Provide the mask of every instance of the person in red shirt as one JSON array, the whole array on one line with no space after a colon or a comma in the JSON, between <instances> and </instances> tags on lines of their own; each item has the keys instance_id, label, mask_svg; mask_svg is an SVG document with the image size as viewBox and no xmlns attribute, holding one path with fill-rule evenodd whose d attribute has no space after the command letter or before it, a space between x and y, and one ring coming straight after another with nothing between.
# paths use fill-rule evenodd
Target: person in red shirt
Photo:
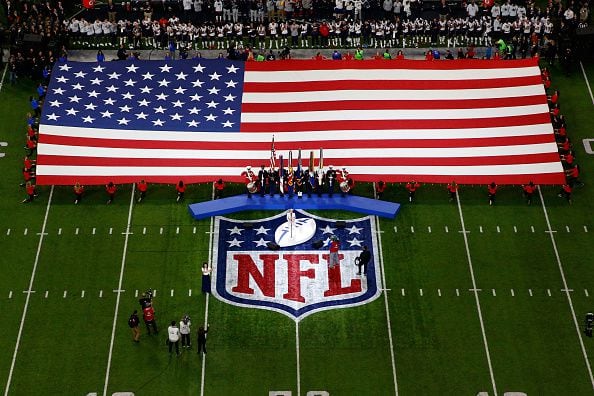
<instances>
[{"instance_id":1,"label":"person in red shirt","mask_svg":"<svg viewBox=\"0 0 594 396\"><path fill-rule=\"evenodd\" d=\"M26 185L26 183L30 182L33 178L34 177L32 173L31 169L25 168L24 167L22 171L23 175L23 182L19 185L22 187Z\"/></svg>"},{"instance_id":2,"label":"person in red shirt","mask_svg":"<svg viewBox=\"0 0 594 396\"><path fill-rule=\"evenodd\" d=\"M144 198L145 198L148 187L148 185L144 179L141 180L141 181L137 183L137 188L139 192L139 196L137 200L138 203L141 203Z\"/></svg>"},{"instance_id":3,"label":"person in red shirt","mask_svg":"<svg viewBox=\"0 0 594 396\"><path fill-rule=\"evenodd\" d=\"M147 330L148 335L152 334L151 333L151 327L153 330L154 334L158 334L158 331L155 318L155 314L153 306L151 305L152 306L147 306L143 308L143 317Z\"/></svg>"},{"instance_id":4,"label":"person in red shirt","mask_svg":"<svg viewBox=\"0 0 594 396\"><path fill-rule=\"evenodd\" d=\"M494 204L495 198L497 191L498 187L496 183L494 182L492 182L492 183L488 185L488 191L489 205L491 206Z\"/></svg>"},{"instance_id":5,"label":"person in red shirt","mask_svg":"<svg viewBox=\"0 0 594 396\"><path fill-rule=\"evenodd\" d=\"M572 204L571 194L572 192L572 187L568 184L563 184L560 191L558 195L560 197L565 197L570 205Z\"/></svg>"},{"instance_id":6,"label":"person in red shirt","mask_svg":"<svg viewBox=\"0 0 594 396\"><path fill-rule=\"evenodd\" d=\"M553 106L558 103L559 96L559 92L558 90L554 90L552 94L548 98L550 105L554 105Z\"/></svg>"},{"instance_id":7,"label":"person in red shirt","mask_svg":"<svg viewBox=\"0 0 594 396\"><path fill-rule=\"evenodd\" d=\"M27 136L26 146L24 147L27 151L28 149L27 156L31 156L35 151L37 147L37 144L35 140L31 137Z\"/></svg>"},{"instance_id":8,"label":"person in red shirt","mask_svg":"<svg viewBox=\"0 0 594 396\"><path fill-rule=\"evenodd\" d=\"M501 59L501 55L500 55L499 51L495 51L493 58L495 60L499 60Z\"/></svg>"},{"instance_id":9,"label":"person in red shirt","mask_svg":"<svg viewBox=\"0 0 594 396\"><path fill-rule=\"evenodd\" d=\"M350 51L347 51L344 57L343 56L343 60L348 61L350 61L354 59L354 58Z\"/></svg>"},{"instance_id":10,"label":"person in red shirt","mask_svg":"<svg viewBox=\"0 0 594 396\"><path fill-rule=\"evenodd\" d=\"M425 60L429 61L433 61L434 59L433 52L430 50L428 50L425 55Z\"/></svg>"},{"instance_id":11,"label":"person in red shirt","mask_svg":"<svg viewBox=\"0 0 594 396\"><path fill-rule=\"evenodd\" d=\"M568 184L572 186L583 187L584 183L579 180L579 166L576 164L575 166L565 171L565 173L567 180Z\"/></svg>"},{"instance_id":12,"label":"person in red shirt","mask_svg":"<svg viewBox=\"0 0 594 396\"><path fill-rule=\"evenodd\" d=\"M408 182L405 186L408 192L409 202L413 202L415 196L416 190L420 187L420 183L417 182L413 180L413 181Z\"/></svg>"},{"instance_id":13,"label":"person in red shirt","mask_svg":"<svg viewBox=\"0 0 594 396\"><path fill-rule=\"evenodd\" d=\"M454 181L453 181L447 185L447 189L449 193L449 201L451 202L455 200L457 195L458 187L457 183Z\"/></svg>"},{"instance_id":14,"label":"person in red shirt","mask_svg":"<svg viewBox=\"0 0 594 396\"><path fill-rule=\"evenodd\" d=\"M571 150L571 145L569 139L565 135L561 141L562 142L557 143L559 151L562 154L569 153Z\"/></svg>"},{"instance_id":15,"label":"person in red shirt","mask_svg":"<svg viewBox=\"0 0 594 396\"><path fill-rule=\"evenodd\" d=\"M376 199L382 199L384 193L386 189L387 185L384 181L381 180L376 183L375 184Z\"/></svg>"},{"instance_id":16,"label":"person in red shirt","mask_svg":"<svg viewBox=\"0 0 594 396\"><path fill-rule=\"evenodd\" d=\"M383 58L384 57L380 54L379 49L373 57L374 60L382 60Z\"/></svg>"},{"instance_id":17,"label":"person in red shirt","mask_svg":"<svg viewBox=\"0 0 594 396\"><path fill-rule=\"evenodd\" d=\"M34 126L28 125L27 128L27 136L33 139L36 137L36 130L32 127Z\"/></svg>"},{"instance_id":18,"label":"person in red shirt","mask_svg":"<svg viewBox=\"0 0 594 396\"><path fill-rule=\"evenodd\" d=\"M222 179L218 179L218 180L214 182L214 199L219 199L223 197L223 191L225 187L225 184L223 180Z\"/></svg>"},{"instance_id":19,"label":"person in red shirt","mask_svg":"<svg viewBox=\"0 0 594 396\"><path fill-rule=\"evenodd\" d=\"M38 195L35 190L35 185L30 181L28 181L25 186L28 197L21 202L24 203L28 203L33 201L35 197L39 196Z\"/></svg>"},{"instance_id":20,"label":"person in red shirt","mask_svg":"<svg viewBox=\"0 0 594 396\"><path fill-rule=\"evenodd\" d=\"M116 191L117 191L117 187L114 183L110 181L105 187L106 188L106 192L108 195L108 199L107 203L108 205L112 203L114 199Z\"/></svg>"},{"instance_id":21,"label":"person in red shirt","mask_svg":"<svg viewBox=\"0 0 594 396\"><path fill-rule=\"evenodd\" d=\"M569 153L560 156L562 161L563 161L564 168L567 169L571 168L574 166L575 158L572 151L567 152Z\"/></svg>"},{"instance_id":22,"label":"person in red shirt","mask_svg":"<svg viewBox=\"0 0 594 396\"><path fill-rule=\"evenodd\" d=\"M319 61L324 60L327 58L325 57L319 52L317 52L317 54L312 58Z\"/></svg>"},{"instance_id":23,"label":"person in red shirt","mask_svg":"<svg viewBox=\"0 0 594 396\"><path fill-rule=\"evenodd\" d=\"M526 185L522 185L522 186L524 193L528 205L531 205L534 192L536 189L536 187L532 181L531 181Z\"/></svg>"},{"instance_id":24,"label":"person in red shirt","mask_svg":"<svg viewBox=\"0 0 594 396\"><path fill-rule=\"evenodd\" d=\"M340 243L339 238L333 235L331 239L329 250L329 268L332 268L340 264L339 259L339 253Z\"/></svg>"},{"instance_id":25,"label":"person in red shirt","mask_svg":"<svg viewBox=\"0 0 594 396\"><path fill-rule=\"evenodd\" d=\"M81 201L84 191L84 186L83 186L78 182L76 182L73 188L74 193L75 195L75 199L74 203L77 204Z\"/></svg>"},{"instance_id":26,"label":"person in red shirt","mask_svg":"<svg viewBox=\"0 0 594 396\"><path fill-rule=\"evenodd\" d=\"M177 196L177 200L175 201L179 202L182 200L183 200L186 188L186 187L183 181L181 179L176 186Z\"/></svg>"},{"instance_id":27,"label":"person in red shirt","mask_svg":"<svg viewBox=\"0 0 594 396\"><path fill-rule=\"evenodd\" d=\"M404 60L405 58L404 54L402 50L398 50L396 57L396 60Z\"/></svg>"},{"instance_id":28,"label":"person in red shirt","mask_svg":"<svg viewBox=\"0 0 594 396\"><path fill-rule=\"evenodd\" d=\"M32 171L35 166L35 161L32 160L28 157L30 156L25 156L24 159L23 164L25 169L28 169Z\"/></svg>"}]
</instances>

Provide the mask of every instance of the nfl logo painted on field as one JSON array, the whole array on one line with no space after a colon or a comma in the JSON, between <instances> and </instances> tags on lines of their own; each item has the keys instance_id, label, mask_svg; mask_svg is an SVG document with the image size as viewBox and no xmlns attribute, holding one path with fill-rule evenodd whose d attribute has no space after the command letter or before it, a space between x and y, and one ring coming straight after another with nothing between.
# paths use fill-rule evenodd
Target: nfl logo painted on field
<instances>
[{"instance_id":1,"label":"nfl logo painted on field","mask_svg":"<svg viewBox=\"0 0 594 396\"><path fill-rule=\"evenodd\" d=\"M314 216L304 211L294 211L255 221L241 221L220 217L215 217L215 230L213 252L213 293L219 300L238 306L271 310L284 314L297 321L317 311L361 305L375 300L380 294L380 275L374 218L370 217L348 220L337 226L335 220ZM363 249L366 245L372 254L366 276L357 275L358 269L355 260ZM339 258L340 265L329 267L329 248L332 237L337 237L340 242Z\"/></svg>"}]
</instances>

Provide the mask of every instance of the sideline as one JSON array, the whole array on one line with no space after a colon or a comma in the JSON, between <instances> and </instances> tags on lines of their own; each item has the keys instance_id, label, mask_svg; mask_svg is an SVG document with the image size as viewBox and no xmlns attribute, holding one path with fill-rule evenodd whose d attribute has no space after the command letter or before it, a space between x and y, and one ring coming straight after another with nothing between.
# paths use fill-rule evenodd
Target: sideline
<instances>
[{"instance_id":1,"label":"sideline","mask_svg":"<svg viewBox=\"0 0 594 396\"><path fill-rule=\"evenodd\" d=\"M38 245L33 268L32 271L28 288L26 292L26 297L16 342L8 377L4 394L6 396L8 395L14 370L23 330L26 316L31 295L34 292L32 288L35 279L36 271L38 265L41 249L45 235L46 235L45 231L54 190L54 184L51 187L47 205Z\"/></svg>"},{"instance_id":2,"label":"sideline","mask_svg":"<svg viewBox=\"0 0 594 396\"><path fill-rule=\"evenodd\" d=\"M564 291L566 295L570 308L574 324L583 355L584 359L591 383L593 390L594 388L594 378L583 340L581 334L579 324L578 324L571 296L566 279L564 271L557 247L552 228L549 219L543 196L539 185L537 186L548 230L547 232L550 236L551 241L564 287Z\"/></svg>"},{"instance_id":3,"label":"sideline","mask_svg":"<svg viewBox=\"0 0 594 396\"><path fill-rule=\"evenodd\" d=\"M594 105L594 96L591 89L585 70L581 61L580 62L580 66L586 83L591 100L593 105Z\"/></svg>"},{"instance_id":4,"label":"sideline","mask_svg":"<svg viewBox=\"0 0 594 396\"><path fill-rule=\"evenodd\" d=\"M214 223L214 217L211 216L210 227L209 240L209 244L208 263L212 269L212 250L214 234L214 229L213 231ZM202 355L201 379L200 392L200 396L204 396L205 371L206 359L206 353ZM208 330L208 319L209 297L209 293L207 293L206 296L205 310L204 323L204 328ZM213 183L212 188L211 199L214 199L215 189Z\"/></svg>"},{"instance_id":5,"label":"sideline","mask_svg":"<svg viewBox=\"0 0 594 396\"><path fill-rule=\"evenodd\" d=\"M125 266L126 262L127 248L129 239L131 222L135 191L135 184L132 184L131 196L126 229L125 238L122 256L121 266L118 286L116 292L117 292L116 301L113 324L112 325L112 331L105 379L103 395L107 396L107 392L113 351L116 327L117 327L118 313L122 290L122 286Z\"/></svg>"},{"instance_id":6,"label":"sideline","mask_svg":"<svg viewBox=\"0 0 594 396\"><path fill-rule=\"evenodd\" d=\"M0 91L2 90L4 81L8 66L8 63L7 63L4 69L2 76L0 80ZM1 57L1 53L0 55Z\"/></svg>"},{"instance_id":7,"label":"sideline","mask_svg":"<svg viewBox=\"0 0 594 396\"><path fill-rule=\"evenodd\" d=\"M484 322L481 309L477 286L472 263L467 235L468 231L466 230L459 196L459 192L456 192L456 197L457 203L465 246L466 252L473 288L473 292L475 297L482 335L485 350L493 389L493 395L498 396L493 369L491 361L490 353L485 330Z\"/></svg>"}]
</instances>

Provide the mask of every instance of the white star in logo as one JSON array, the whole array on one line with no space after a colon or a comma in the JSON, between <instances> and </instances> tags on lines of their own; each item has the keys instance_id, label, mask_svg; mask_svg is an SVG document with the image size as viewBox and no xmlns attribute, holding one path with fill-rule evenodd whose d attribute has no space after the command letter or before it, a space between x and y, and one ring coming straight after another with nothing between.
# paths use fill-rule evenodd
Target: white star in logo
<instances>
[{"instance_id":1,"label":"white star in logo","mask_svg":"<svg viewBox=\"0 0 594 396\"><path fill-rule=\"evenodd\" d=\"M99 94L99 93L94 90L88 93L89 98L90 97L97 98Z\"/></svg>"},{"instance_id":2,"label":"white star in logo","mask_svg":"<svg viewBox=\"0 0 594 396\"><path fill-rule=\"evenodd\" d=\"M233 65L230 66L225 68L228 70L228 73L232 73L236 74L236 71L240 69L238 68Z\"/></svg>"},{"instance_id":3,"label":"white star in logo","mask_svg":"<svg viewBox=\"0 0 594 396\"><path fill-rule=\"evenodd\" d=\"M201 86L205 83L203 82L198 79L193 82L192 83L193 87L203 87Z\"/></svg>"},{"instance_id":4,"label":"white star in logo","mask_svg":"<svg viewBox=\"0 0 594 396\"><path fill-rule=\"evenodd\" d=\"M230 108L229 106L228 108L227 108L223 110L223 114L227 115L231 115L233 114L235 110Z\"/></svg>"},{"instance_id":5,"label":"white star in logo","mask_svg":"<svg viewBox=\"0 0 594 396\"><path fill-rule=\"evenodd\" d=\"M177 94L184 94L187 89L184 88L180 86L179 87L174 89L174 92Z\"/></svg>"},{"instance_id":6,"label":"white star in logo","mask_svg":"<svg viewBox=\"0 0 594 396\"><path fill-rule=\"evenodd\" d=\"M103 100L105 105L114 105L116 101L114 99L110 98Z\"/></svg>"},{"instance_id":7,"label":"white star in logo","mask_svg":"<svg viewBox=\"0 0 594 396\"><path fill-rule=\"evenodd\" d=\"M144 100L138 101L138 105L141 106L145 106L145 107L149 105L150 103L151 102L146 100L146 99L142 99Z\"/></svg>"},{"instance_id":8,"label":"white star in logo","mask_svg":"<svg viewBox=\"0 0 594 396\"><path fill-rule=\"evenodd\" d=\"M80 100L82 99L75 95L69 98L70 102L74 102L79 103Z\"/></svg>"},{"instance_id":9,"label":"white star in logo","mask_svg":"<svg viewBox=\"0 0 594 396\"><path fill-rule=\"evenodd\" d=\"M97 78L93 78L95 79L90 80L91 84L94 85L99 85L104 81L102 80Z\"/></svg>"},{"instance_id":10,"label":"white star in logo","mask_svg":"<svg viewBox=\"0 0 594 396\"><path fill-rule=\"evenodd\" d=\"M211 101L207 103L207 108L215 108L217 107L219 103L215 102L212 99Z\"/></svg>"},{"instance_id":11,"label":"white star in logo","mask_svg":"<svg viewBox=\"0 0 594 396\"><path fill-rule=\"evenodd\" d=\"M349 235L352 234L360 234L360 231L364 228L357 228L354 224L353 226L349 228Z\"/></svg>"},{"instance_id":12,"label":"white star in logo","mask_svg":"<svg viewBox=\"0 0 594 396\"><path fill-rule=\"evenodd\" d=\"M160 87L164 86L167 87L170 82L165 79L164 79L160 81L158 81L158 83Z\"/></svg>"},{"instance_id":13,"label":"white star in logo","mask_svg":"<svg viewBox=\"0 0 594 396\"><path fill-rule=\"evenodd\" d=\"M72 85L73 90L83 90L81 89L85 87L83 86L79 83Z\"/></svg>"},{"instance_id":14,"label":"white star in logo","mask_svg":"<svg viewBox=\"0 0 594 396\"><path fill-rule=\"evenodd\" d=\"M136 71L140 68L138 67L133 64L131 65L130 65L126 67L127 71L132 73L136 73Z\"/></svg>"},{"instance_id":15,"label":"white star in logo","mask_svg":"<svg viewBox=\"0 0 594 396\"><path fill-rule=\"evenodd\" d=\"M160 66L161 72L169 72L172 68L172 67L166 64L162 66Z\"/></svg>"},{"instance_id":16,"label":"white star in logo","mask_svg":"<svg viewBox=\"0 0 594 396\"><path fill-rule=\"evenodd\" d=\"M122 112L130 112L130 111L132 108L127 105L126 105L119 107L121 113Z\"/></svg>"},{"instance_id":17,"label":"white star in logo","mask_svg":"<svg viewBox=\"0 0 594 396\"><path fill-rule=\"evenodd\" d=\"M329 225L325 226L327 227L320 229L323 230L323 234L329 233L327 234L333 234L335 229L337 228L331 228Z\"/></svg>"},{"instance_id":18,"label":"white star in logo","mask_svg":"<svg viewBox=\"0 0 594 396\"><path fill-rule=\"evenodd\" d=\"M87 117L83 117L82 119L84 123L91 123L96 119L89 116L85 116Z\"/></svg>"},{"instance_id":19,"label":"white star in logo","mask_svg":"<svg viewBox=\"0 0 594 396\"><path fill-rule=\"evenodd\" d=\"M177 80L186 80L187 74L183 73L183 71L177 74L174 75L177 77Z\"/></svg>"},{"instance_id":20,"label":"white star in logo","mask_svg":"<svg viewBox=\"0 0 594 396\"><path fill-rule=\"evenodd\" d=\"M355 237L351 240L347 240L347 241L350 245L350 247L357 246L361 247L361 243L364 242L359 240Z\"/></svg>"},{"instance_id":21,"label":"white star in logo","mask_svg":"<svg viewBox=\"0 0 594 396\"><path fill-rule=\"evenodd\" d=\"M62 83L66 83L69 79L63 76L61 76L57 78L56 81Z\"/></svg>"},{"instance_id":22,"label":"white star in logo","mask_svg":"<svg viewBox=\"0 0 594 396\"><path fill-rule=\"evenodd\" d=\"M93 111L95 110L97 106L96 105L92 103L87 103L89 104L85 104L85 108L88 110L92 110Z\"/></svg>"},{"instance_id":23,"label":"white star in logo","mask_svg":"<svg viewBox=\"0 0 594 396\"><path fill-rule=\"evenodd\" d=\"M189 114L197 114L202 110L195 107L189 109Z\"/></svg>"},{"instance_id":24,"label":"white star in logo","mask_svg":"<svg viewBox=\"0 0 594 396\"><path fill-rule=\"evenodd\" d=\"M60 65L59 68L60 71L68 71L73 67L71 67L66 64L62 65Z\"/></svg>"},{"instance_id":25,"label":"white star in logo","mask_svg":"<svg viewBox=\"0 0 594 396\"><path fill-rule=\"evenodd\" d=\"M225 82L227 88L235 88L237 84L238 83L232 80Z\"/></svg>"},{"instance_id":26,"label":"white star in logo","mask_svg":"<svg viewBox=\"0 0 594 396\"><path fill-rule=\"evenodd\" d=\"M329 246L329 245L331 241L331 240L328 236L328 239L327 237L325 241L324 239L323 246L325 247Z\"/></svg>"},{"instance_id":27,"label":"white star in logo","mask_svg":"<svg viewBox=\"0 0 594 396\"><path fill-rule=\"evenodd\" d=\"M229 231L230 235L235 235L233 234L241 235L241 233L244 229L239 228L236 226L233 227L233 228L226 230Z\"/></svg>"},{"instance_id":28,"label":"white star in logo","mask_svg":"<svg viewBox=\"0 0 594 396\"><path fill-rule=\"evenodd\" d=\"M198 127L199 123L194 120L187 122L189 128L190 127Z\"/></svg>"},{"instance_id":29,"label":"white star in logo","mask_svg":"<svg viewBox=\"0 0 594 396\"><path fill-rule=\"evenodd\" d=\"M216 121L214 120L218 117L215 115L213 115L212 113L206 116L205 117L207 121Z\"/></svg>"},{"instance_id":30,"label":"white star in logo","mask_svg":"<svg viewBox=\"0 0 594 396\"><path fill-rule=\"evenodd\" d=\"M110 112L107 110L103 112L101 112L102 118L111 118L111 116L115 113Z\"/></svg>"},{"instance_id":31,"label":"white star in logo","mask_svg":"<svg viewBox=\"0 0 594 396\"><path fill-rule=\"evenodd\" d=\"M270 229L268 229L261 225L259 228L255 229L256 233L256 235L264 234L265 235L269 235L267 234Z\"/></svg>"},{"instance_id":32,"label":"white star in logo","mask_svg":"<svg viewBox=\"0 0 594 396\"><path fill-rule=\"evenodd\" d=\"M118 124L121 125L129 125L127 124L131 121L125 118L122 118L118 120Z\"/></svg>"},{"instance_id":33,"label":"white star in logo","mask_svg":"<svg viewBox=\"0 0 594 396\"><path fill-rule=\"evenodd\" d=\"M212 80L218 80L220 80L218 79L222 76L215 72L214 73L209 75L209 76L212 82Z\"/></svg>"},{"instance_id":34,"label":"white star in logo","mask_svg":"<svg viewBox=\"0 0 594 396\"><path fill-rule=\"evenodd\" d=\"M50 101L49 103L51 107L60 107L60 106L62 103L57 100L53 100L55 101Z\"/></svg>"},{"instance_id":35,"label":"white star in logo","mask_svg":"<svg viewBox=\"0 0 594 396\"><path fill-rule=\"evenodd\" d=\"M191 100L194 101L201 101L199 100L203 97L197 94L193 94L195 95L190 96Z\"/></svg>"},{"instance_id":36,"label":"white star in logo","mask_svg":"<svg viewBox=\"0 0 594 396\"><path fill-rule=\"evenodd\" d=\"M222 123L222 126L225 128L229 127L229 128L233 126L234 123L229 121L229 120L227 121Z\"/></svg>"},{"instance_id":37,"label":"white star in logo","mask_svg":"<svg viewBox=\"0 0 594 396\"><path fill-rule=\"evenodd\" d=\"M183 116L177 113L174 114L169 116L173 119L171 120L178 120L178 121L182 119Z\"/></svg>"},{"instance_id":38,"label":"white star in logo","mask_svg":"<svg viewBox=\"0 0 594 396\"><path fill-rule=\"evenodd\" d=\"M125 99L132 99L133 95L134 96L136 95L129 93L131 92L126 92L128 93L122 94L122 98Z\"/></svg>"},{"instance_id":39,"label":"white star in logo","mask_svg":"<svg viewBox=\"0 0 594 396\"><path fill-rule=\"evenodd\" d=\"M208 88L208 92L212 95L217 95L219 93L220 89L215 88L217 87L213 87L209 89Z\"/></svg>"},{"instance_id":40,"label":"white star in logo","mask_svg":"<svg viewBox=\"0 0 594 396\"><path fill-rule=\"evenodd\" d=\"M108 74L109 79L115 79L117 80L122 75L115 72L114 72L110 74Z\"/></svg>"},{"instance_id":41,"label":"white star in logo","mask_svg":"<svg viewBox=\"0 0 594 396\"><path fill-rule=\"evenodd\" d=\"M229 245L228 248L235 247L241 247L241 243L244 241L240 241L235 238L234 239L230 241L225 241L230 244Z\"/></svg>"},{"instance_id":42,"label":"white star in logo","mask_svg":"<svg viewBox=\"0 0 594 396\"><path fill-rule=\"evenodd\" d=\"M146 119L148 115L142 112L140 113L135 114L138 120L139 119Z\"/></svg>"},{"instance_id":43,"label":"white star in logo","mask_svg":"<svg viewBox=\"0 0 594 396\"><path fill-rule=\"evenodd\" d=\"M156 108L154 108L155 113L159 113L164 114L164 113L166 109L161 106L160 106Z\"/></svg>"},{"instance_id":44,"label":"white star in logo","mask_svg":"<svg viewBox=\"0 0 594 396\"><path fill-rule=\"evenodd\" d=\"M112 92L114 93L120 88L113 85L112 85L106 88L107 93L108 92Z\"/></svg>"},{"instance_id":45,"label":"white star in logo","mask_svg":"<svg viewBox=\"0 0 594 396\"><path fill-rule=\"evenodd\" d=\"M106 68L100 65L97 65L97 66L93 68L93 71L97 73L100 73Z\"/></svg>"},{"instance_id":46,"label":"white star in logo","mask_svg":"<svg viewBox=\"0 0 594 396\"><path fill-rule=\"evenodd\" d=\"M73 109L75 108L69 108L71 109L67 109L66 112L69 115L76 116L76 114L80 111Z\"/></svg>"},{"instance_id":47,"label":"white star in logo","mask_svg":"<svg viewBox=\"0 0 594 396\"><path fill-rule=\"evenodd\" d=\"M155 75L148 72L142 75L144 81L145 80L152 80L152 77Z\"/></svg>"},{"instance_id":48,"label":"white star in logo","mask_svg":"<svg viewBox=\"0 0 594 396\"><path fill-rule=\"evenodd\" d=\"M83 72L84 71L80 71L76 73L74 73L75 78L76 77L79 78L83 78L85 77L87 73Z\"/></svg>"},{"instance_id":49,"label":"white star in logo","mask_svg":"<svg viewBox=\"0 0 594 396\"><path fill-rule=\"evenodd\" d=\"M126 87L127 86L134 86L136 82L137 81L135 81L131 79L124 81Z\"/></svg>"},{"instance_id":50,"label":"white star in logo","mask_svg":"<svg viewBox=\"0 0 594 396\"><path fill-rule=\"evenodd\" d=\"M146 86L142 88L139 90L143 93L146 93L147 94L151 92L153 88L149 87L145 85Z\"/></svg>"},{"instance_id":51,"label":"white star in logo","mask_svg":"<svg viewBox=\"0 0 594 396\"><path fill-rule=\"evenodd\" d=\"M200 64L197 64L199 65L193 67L195 73L199 73L198 72L202 73L205 68L205 67Z\"/></svg>"},{"instance_id":52,"label":"white star in logo","mask_svg":"<svg viewBox=\"0 0 594 396\"><path fill-rule=\"evenodd\" d=\"M234 96L230 94L226 96L224 96L226 102L227 101L232 101L237 97L235 96Z\"/></svg>"},{"instance_id":53,"label":"white star in logo","mask_svg":"<svg viewBox=\"0 0 594 396\"><path fill-rule=\"evenodd\" d=\"M159 119L155 120L152 121L152 122L154 126L162 126L164 125L164 121L163 121Z\"/></svg>"},{"instance_id":54,"label":"white star in logo","mask_svg":"<svg viewBox=\"0 0 594 396\"><path fill-rule=\"evenodd\" d=\"M256 245L256 247L266 247L268 242L261 237L258 241L253 241Z\"/></svg>"},{"instance_id":55,"label":"white star in logo","mask_svg":"<svg viewBox=\"0 0 594 396\"><path fill-rule=\"evenodd\" d=\"M160 94L156 95L155 95L158 101L159 100L166 100L166 98L170 95L167 95L163 93Z\"/></svg>"},{"instance_id":56,"label":"white star in logo","mask_svg":"<svg viewBox=\"0 0 594 396\"><path fill-rule=\"evenodd\" d=\"M47 118L48 120L57 121L57 119L61 116L54 114L56 113L52 113L52 114L47 115Z\"/></svg>"},{"instance_id":57,"label":"white star in logo","mask_svg":"<svg viewBox=\"0 0 594 396\"><path fill-rule=\"evenodd\" d=\"M179 100L178 100L174 102L172 102L173 107L181 107L179 108L183 107L184 103Z\"/></svg>"},{"instance_id":58,"label":"white star in logo","mask_svg":"<svg viewBox=\"0 0 594 396\"><path fill-rule=\"evenodd\" d=\"M54 94L64 95L62 94L65 92L64 89L60 88L57 88L53 90Z\"/></svg>"}]
</instances>

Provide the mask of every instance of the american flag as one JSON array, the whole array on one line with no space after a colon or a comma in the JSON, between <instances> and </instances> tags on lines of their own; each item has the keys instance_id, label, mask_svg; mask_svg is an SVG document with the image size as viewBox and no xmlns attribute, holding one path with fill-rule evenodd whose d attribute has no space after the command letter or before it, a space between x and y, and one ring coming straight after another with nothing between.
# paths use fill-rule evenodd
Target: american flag
<instances>
[{"instance_id":1,"label":"american flag","mask_svg":"<svg viewBox=\"0 0 594 396\"><path fill-rule=\"evenodd\" d=\"M539 70L536 60L500 61L467 60L449 61L319 61L299 60L243 63L218 59L207 59L169 61L124 61L101 63L62 63L55 66L43 110L38 149L37 183L42 184L102 184L108 181L123 183L144 179L148 182L176 183L182 178L186 183L210 181L220 177L230 181L241 181L241 173L247 164L258 167L269 162L271 138L276 137L274 151L286 155L291 150L301 149L315 151L324 148L325 163L347 168L355 180L366 180L440 182L518 184L530 181L539 184L562 184L564 179Z\"/></svg>"}]
</instances>

